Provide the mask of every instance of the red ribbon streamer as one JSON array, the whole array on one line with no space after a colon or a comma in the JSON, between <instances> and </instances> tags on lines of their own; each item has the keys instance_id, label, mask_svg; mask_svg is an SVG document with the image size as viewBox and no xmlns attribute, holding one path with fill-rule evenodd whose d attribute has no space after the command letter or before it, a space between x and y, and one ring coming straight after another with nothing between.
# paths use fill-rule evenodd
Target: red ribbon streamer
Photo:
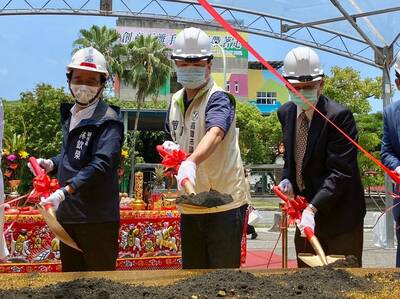
<instances>
[{"instance_id":1,"label":"red ribbon streamer","mask_svg":"<svg viewBox=\"0 0 400 299\"><path fill-rule=\"evenodd\" d=\"M323 114L301 94L280 74L249 44L243 39L240 35L206 0L198 0L199 4L201 4L215 20L219 23L254 56L273 74L289 88L293 92L298 96L309 106L320 115L363 153L372 161L385 172L386 172L395 183L400 184L400 176L398 176L396 172L389 169L348 135L341 129Z\"/></svg>"}]
</instances>

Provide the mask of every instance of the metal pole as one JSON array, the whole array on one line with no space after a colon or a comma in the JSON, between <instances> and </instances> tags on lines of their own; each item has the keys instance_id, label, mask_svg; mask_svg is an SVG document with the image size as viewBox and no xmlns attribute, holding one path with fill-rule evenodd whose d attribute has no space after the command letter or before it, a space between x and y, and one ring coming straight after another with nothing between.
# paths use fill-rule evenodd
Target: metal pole
<instances>
[{"instance_id":1,"label":"metal pole","mask_svg":"<svg viewBox=\"0 0 400 299\"><path fill-rule=\"evenodd\" d=\"M224 48L220 45L218 44L214 44L219 47L222 54L223 62L223 86L220 87L224 88L222 89L226 91L226 83L227 85L226 76L226 57Z\"/></svg>"},{"instance_id":2,"label":"metal pole","mask_svg":"<svg viewBox=\"0 0 400 299\"><path fill-rule=\"evenodd\" d=\"M383 101L383 106L384 108L391 103L391 87L389 71L389 67L387 63L385 63L383 69L382 83L383 95L382 97ZM385 214L386 228L386 249L394 248L394 219L393 215L391 211L390 211ZM393 199L390 194L393 190L393 186L391 180L387 174L385 174L385 207L388 208L393 205Z\"/></svg>"},{"instance_id":3,"label":"metal pole","mask_svg":"<svg viewBox=\"0 0 400 299\"><path fill-rule=\"evenodd\" d=\"M283 205L284 204L280 203L281 213L282 213L280 229L281 229L282 239L282 268L285 269L287 268L288 256L288 228L287 217L287 213L282 209Z\"/></svg>"}]
</instances>

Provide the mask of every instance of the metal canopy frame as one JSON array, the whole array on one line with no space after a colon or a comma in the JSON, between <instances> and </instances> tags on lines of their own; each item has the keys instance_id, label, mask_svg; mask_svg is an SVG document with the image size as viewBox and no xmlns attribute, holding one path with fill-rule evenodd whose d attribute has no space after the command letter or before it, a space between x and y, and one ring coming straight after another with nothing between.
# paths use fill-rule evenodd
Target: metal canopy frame
<instances>
[{"instance_id":1,"label":"metal canopy frame","mask_svg":"<svg viewBox=\"0 0 400 299\"><path fill-rule=\"evenodd\" d=\"M382 48L374 44L355 22L359 18L400 11L400 6L396 7L350 15L342 7L337 0L331 0L332 8L339 10L343 17L324 19L306 23L299 21L258 11L219 4L213 4L220 14L229 19L234 28L242 32L270 38L277 39L314 48L383 69L386 65L391 66L393 62L393 47L400 47L397 43L400 37L400 32L388 47ZM121 17L126 17L140 20L169 21L192 25L205 25L216 28L222 28L205 11L196 0L143 0L139 1L117 0L61 0L48 0L44 1L30 0L7 0L0 4L0 16L23 15L75 15ZM358 32L359 36L354 36L320 26L321 25L340 21L347 21Z\"/></svg>"},{"instance_id":2,"label":"metal canopy frame","mask_svg":"<svg viewBox=\"0 0 400 299\"><path fill-rule=\"evenodd\" d=\"M399 6L356 14L349 14L338 0L330 0L333 9L338 10L342 16L334 18L324 19L308 22L303 22L263 12L235 7L228 5L212 3L213 7L225 18L229 20L233 27L239 31L264 37L276 39L307 46L357 61L375 67L382 69L382 86L384 107L391 102L391 84L389 71L394 62L394 49L399 47L400 30L390 44L381 47L373 42L357 23L357 19L400 11ZM139 20L168 21L191 25L205 25L211 28L221 28L219 24L208 14L196 0L143 0L139 1L119 0L45 0L41 1L33 0L0 0L0 16L23 15L73 15L94 16L125 17ZM350 35L321 26L327 24L346 20L352 28L357 32L358 36ZM386 226L387 248L394 248L394 238L393 217L391 213L386 213ZM386 177L386 207L392 206L392 200L388 193L391 189L391 181Z\"/></svg>"}]
</instances>

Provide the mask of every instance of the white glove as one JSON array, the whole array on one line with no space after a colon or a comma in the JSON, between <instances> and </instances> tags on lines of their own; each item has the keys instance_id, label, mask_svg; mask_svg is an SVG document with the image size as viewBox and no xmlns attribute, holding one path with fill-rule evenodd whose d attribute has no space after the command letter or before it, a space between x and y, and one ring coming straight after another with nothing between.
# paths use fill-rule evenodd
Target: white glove
<instances>
[{"instance_id":1,"label":"white glove","mask_svg":"<svg viewBox=\"0 0 400 299\"><path fill-rule=\"evenodd\" d=\"M54 164L52 160L48 159L46 159L38 158L37 161L40 167L42 167L46 172L47 173L51 172L54 168ZM28 167L33 174L35 175L35 174L32 167L30 163L28 161Z\"/></svg>"},{"instance_id":2,"label":"white glove","mask_svg":"<svg viewBox=\"0 0 400 299\"><path fill-rule=\"evenodd\" d=\"M301 233L301 237L305 237L304 229L307 227L310 227L314 232L315 226L315 220L314 218L315 214L309 210L307 209L305 209L302 214L302 216L301 221L297 223L297 225Z\"/></svg>"},{"instance_id":3,"label":"white glove","mask_svg":"<svg viewBox=\"0 0 400 299\"><path fill-rule=\"evenodd\" d=\"M195 163L191 161L186 160L181 163L181 164L179 168L178 173L176 176L178 188L178 190L182 190L183 189L182 182L184 179L189 179L193 186L195 186L196 174L196 169L197 167Z\"/></svg>"},{"instance_id":4,"label":"white glove","mask_svg":"<svg viewBox=\"0 0 400 299\"><path fill-rule=\"evenodd\" d=\"M395 172L398 174L396 175L400 175L400 166L399 166L397 168L396 166Z\"/></svg>"},{"instance_id":5,"label":"white glove","mask_svg":"<svg viewBox=\"0 0 400 299\"><path fill-rule=\"evenodd\" d=\"M170 153L175 150L179 150L180 148L181 147L177 144L171 141L165 141L162 145L164 149Z\"/></svg>"},{"instance_id":6,"label":"white glove","mask_svg":"<svg viewBox=\"0 0 400 299\"><path fill-rule=\"evenodd\" d=\"M278 186L282 192L286 195L290 197L292 197L294 196L293 189L291 182L287 179L285 179L281 181Z\"/></svg>"},{"instance_id":7,"label":"white glove","mask_svg":"<svg viewBox=\"0 0 400 299\"><path fill-rule=\"evenodd\" d=\"M43 207L44 206L48 204L53 205L51 206L55 209L53 210L57 210L60 203L65 199L65 195L62 189L58 189L48 197L45 199L41 199L41 203Z\"/></svg>"}]
</instances>

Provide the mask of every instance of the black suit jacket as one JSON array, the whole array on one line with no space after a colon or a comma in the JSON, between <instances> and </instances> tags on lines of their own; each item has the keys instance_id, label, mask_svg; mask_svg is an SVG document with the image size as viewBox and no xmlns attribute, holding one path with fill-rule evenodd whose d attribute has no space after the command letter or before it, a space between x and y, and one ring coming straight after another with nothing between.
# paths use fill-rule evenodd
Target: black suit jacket
<instances>
[{"instance_id":1,"label":"black suit jacket","mask_svg":"<svg viewBox=\"0 0 400 299\"><path fill-rule=\"evenodd\" d=\"M314 205L318 211L315 218L316 224L315 231L317 235L333 236L350 231L362 223L366 212L363 186L361 182L357 160L357 148L319 114L314 111L310 126L306 150L302 169L305 188L303 192L308 201ZM288 102L279 108L278 115L282 128L285 148L285 163L282 177L289 179L294 189L295 194L299 194L296 181L294 153L297 110L297 106L292 102ZM320 96L316 106L318 110L334 123L351 137L356 140L358 136L356 125L352 113L346 108L332 101L324 96Z\"/></svg>"}]
</instances>

